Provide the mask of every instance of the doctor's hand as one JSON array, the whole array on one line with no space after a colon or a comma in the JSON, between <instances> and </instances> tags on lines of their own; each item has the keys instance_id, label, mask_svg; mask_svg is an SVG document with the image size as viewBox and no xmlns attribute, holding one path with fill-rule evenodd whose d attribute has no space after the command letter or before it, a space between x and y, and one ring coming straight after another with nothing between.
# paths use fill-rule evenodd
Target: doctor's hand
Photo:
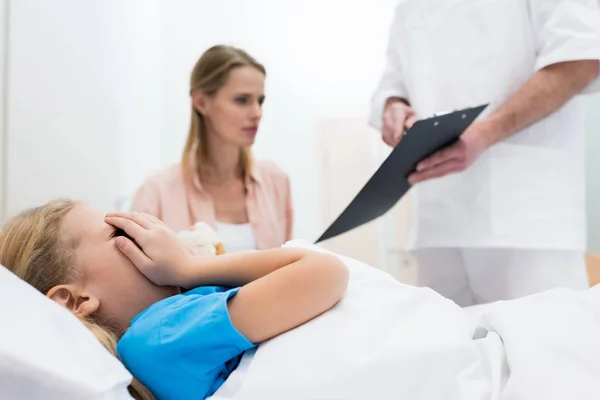
<instances>
[{"instance_id":1,"label":"doctor's hand","mask_svg":"<svg viewBox=\"0 0 600 400\"><path fill-rule=\"evenodd\" d=\"M404 131L410 129L414 123L419 119L415 111L401 100L390 98L386 103L383 116L382 137L383 141L389 146L394 147L399 143L402 138Z\"/></svg>"},{"instance_id":2,"label":"doctor's hand","mask_svg":"<svg viewBox=\"0 0 600 400\"><path fill-rule=\"evenodd\" d=\"M116 236L115 241L116 247L151 281L160 286L184 286L185 277L192 262L192 256L178 238L175 233L157 218L149 214L133 212L135 213L106 213L105 222L125 232L130 237L122 236Z\"/></svg>"},{"instance_id":3,"label":"doctor's hand","mask_svg":"<svg viewBox=\"0 0 600 400\"><path fill-rule=\"evenodd\" d=\"M439 151L428 158L420 162L417 166L417 171L411 174L408 179L411 185L431 179L438 178L454 173L462 172L471 166L476 159L493 144L488 140L481 124L475 122L463 133L457 142Z\"/></svg>"}]
</instances>

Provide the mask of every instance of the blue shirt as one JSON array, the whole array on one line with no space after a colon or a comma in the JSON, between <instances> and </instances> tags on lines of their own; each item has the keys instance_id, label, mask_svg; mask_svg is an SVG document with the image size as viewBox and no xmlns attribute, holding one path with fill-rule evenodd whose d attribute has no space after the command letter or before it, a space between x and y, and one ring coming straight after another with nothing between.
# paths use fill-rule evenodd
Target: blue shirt
<instances>
[{"instance_id":1,"label":"blue shirt","mask_svg":"<svg viewBox=\"0 0 600 400\"><path fill-rule=\"evenodd\" d=\"M138 315L132 322L130 327L118 343L117 351L121 360L133 375L139 380L160 400L203 399L213 394L223 383L237 366L243 353L255 345L238 332L230 320L227 307L227 300L238 292L239 288L231 289L211 286L197 288L188 292L165 299L153 305Z\"/></svg>"}]
</instances>

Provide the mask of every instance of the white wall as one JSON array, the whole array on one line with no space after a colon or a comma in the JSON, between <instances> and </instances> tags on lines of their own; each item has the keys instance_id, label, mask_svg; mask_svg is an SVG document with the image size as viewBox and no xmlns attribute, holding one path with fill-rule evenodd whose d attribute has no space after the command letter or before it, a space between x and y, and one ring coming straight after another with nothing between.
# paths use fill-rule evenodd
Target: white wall
<instances>
[{"instance_id":1,"label":"white wall","mask_svg":"<svg viewBox=\"0 0 600 400\"><path fill-rule=\"evenodd\" d=\"M162 2L158 0L144 0L142 8L140 0L122 1L123 19L127 21L125 33L121 39L127 49L127 62L124 63L126 80L120 90L123 117L119 142L119 179L119 196L116 207L126 209L127 200L147 175L162 166L162 144L161 137L162 121L165 116L163 104L169 104L163 97L162 91L164 54L165 43L163 39L162 22Z\"/></svg>"},{"instance_id":2,"label":"white wall","mask_svg":"<svg viewBox=\"0 0 600 400\"><path fill-rule=\"evenodd\" d=\"M8 16L7 13L7 0L2 0L0 3L0 224L5 220L5 200L6 190L5 185L6 153L5 145L6 139L5 124L5 81L6 63L7 59L6 54L6 33Z\"/></svg>"},{"instance_id":3,"label":"white wall","mask_svg":"<svg viewBox=\"0 0 600 400\"><path fill-rule=\"evenodd\" d=\"M115 209L148 172L161 166L161 78L163 49L161 31L161 0L140 0L89 2L74 0L20 0L10 2L9 63L8 93L7 155L6 210L9 216L24 208L58 197L71 197L87 201L104 209Z\"/></svg>"},{"instance_id":4,"label":"white wall","mask_svg":"<svg viewBox=\"0 0 600 400\"><path fill-rule=\"evenodd\" d=\"M127 100L127 84L130 74L126 67L128 51L125 41L127 23L121 1L85 2L74 0L49 1L37 0L10 1L8 73L7 169L6 174L8 191L6 208L8 215L56 197L71 197L85 200L104 208L112 208L119 189L119 137L124 134L124 122L128 117L122 103Z\"/></svg>"}]
</instances>

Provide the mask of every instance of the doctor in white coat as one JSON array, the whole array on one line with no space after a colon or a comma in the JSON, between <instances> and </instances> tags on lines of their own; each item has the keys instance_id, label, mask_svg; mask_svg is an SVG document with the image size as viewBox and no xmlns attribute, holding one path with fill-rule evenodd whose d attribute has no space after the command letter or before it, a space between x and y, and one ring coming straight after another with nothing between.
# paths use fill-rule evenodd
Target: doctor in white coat
<instances>
[{"instance_id":1,"label":"doctor in white coat","mask_svg":"<svg viewBox=\"0 0 600 400\"><path fill-rule=\"evenodd\" d=\"M397 7L389 39L386 69L372 100L371 124L381 130L383 140L392 147L400 141L403 129L408 128L420 117L427 117L437 112L491 103L485 112L463 134L459 142L423 161L409 180L413 185L411 230L407 246L417 260L417 285L430 287L463 306L519 297L559 286L580 289L588 287L584 258L586 235L584 112L580 94L600 89L600 12L597 0L401 0Z\"/></svg>"}]
</instances>

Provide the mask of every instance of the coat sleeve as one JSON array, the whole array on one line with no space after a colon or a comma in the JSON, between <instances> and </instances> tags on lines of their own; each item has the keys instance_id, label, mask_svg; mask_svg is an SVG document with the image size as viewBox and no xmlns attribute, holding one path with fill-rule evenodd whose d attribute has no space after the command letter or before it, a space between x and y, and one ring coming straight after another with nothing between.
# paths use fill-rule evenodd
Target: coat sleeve
<instances>
[{"instance_id":1,"label":"coat sleeve","mask_svg":"<svg viewBox=\"0 0 600 400\"><path fill-rule=\"evenodd\" d=\"M600 6L597 0L529 0L529 7L532 29L536 45L536 71L555 63L582 60L600 60ZM600 90L600 78L596 78L583 92L590 92Z\"/></svg>"},{"instance_id":2,"label":"coat sleeve","mask_svg":"<svg viewBox=\"0 0 600 400\"><path fill-rule=\"evenodd\" d=\"M409 100L400 58L402 42L401 32L400 28L403 22L404 16L402 12L403 8L399 4L395 11L394 19L389 32L384 71L381 77L377 88L371 99L371 112L369 124L375 128L381 129L383 116L383 110L386 100L391 97L397 97Z\"/></svg>"}]
</instances>

